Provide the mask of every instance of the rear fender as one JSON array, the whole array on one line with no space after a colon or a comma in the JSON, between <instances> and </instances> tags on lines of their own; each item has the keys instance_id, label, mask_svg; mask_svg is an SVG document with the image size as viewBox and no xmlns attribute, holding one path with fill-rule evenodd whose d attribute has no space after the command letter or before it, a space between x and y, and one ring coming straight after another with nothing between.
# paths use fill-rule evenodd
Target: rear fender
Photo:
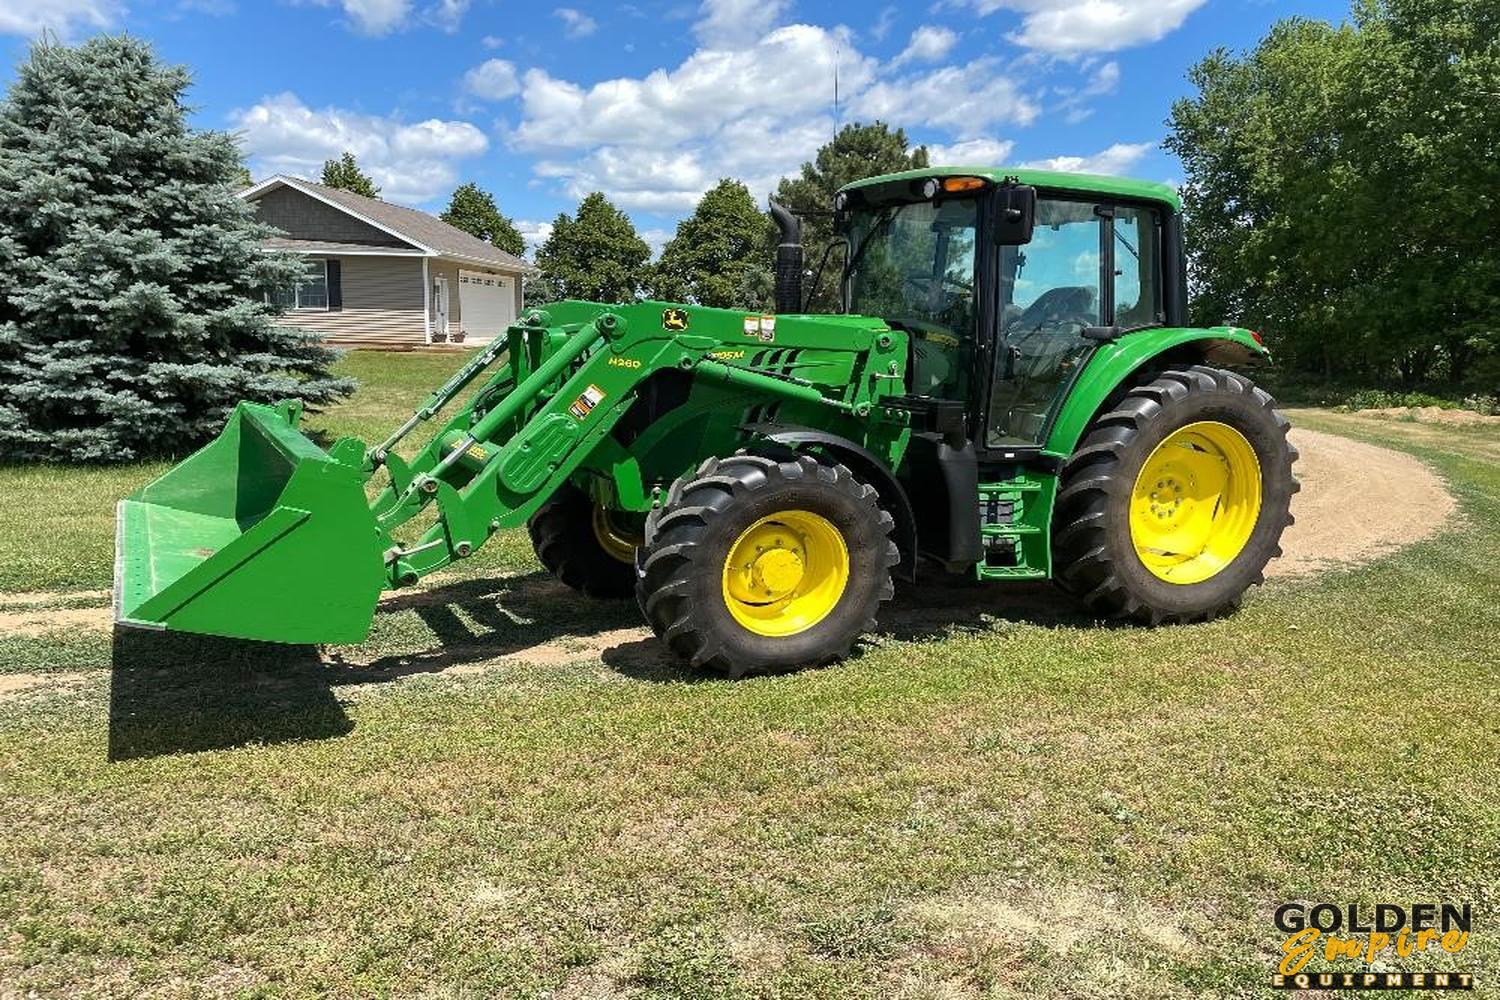
<instances>
[{"instance_id":1,"label":"rear fender","mask_svg":"<svg viewBox=\"0 0 1500 1000\"><path fill-rule=\"evenodd\" d=\"M1156 362L1180 362L1209 364L1224 367L1263 365L1270 363L1270 353L1246 330L1228 327L1206 329L1171 328L1142 330L1100 347L1092 356L1074 383L1051 427L1043 450L1045 454L1063 459L1070 457L1093 420L1122 389L1136 383L1138 373Z\"/></svg>"}]
</instances>

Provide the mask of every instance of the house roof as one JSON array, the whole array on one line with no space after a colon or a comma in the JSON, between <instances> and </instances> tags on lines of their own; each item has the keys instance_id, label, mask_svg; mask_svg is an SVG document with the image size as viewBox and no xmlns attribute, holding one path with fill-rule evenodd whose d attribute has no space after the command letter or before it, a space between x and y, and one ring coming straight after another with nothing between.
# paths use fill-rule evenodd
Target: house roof
<instances>
[{"instance_id":1,"label":"house roof","mask_svg":"<svg viewBox=\"0 0 1500 1000\"><path fill-rule=\"evenodd\" d=\"M393 256L423 256L425 251L415 248L397 247L384 244L312 240L283 237L274 237L263 241L268 249L336 255L340 253L353 254L373 254Z\"/></svg>"},{"instance_id":2,"label":"house roof","mask_svg":"<svg viewBox=\"0 0 1500 1000\"><path fill-rule=\"evenodd\" d=\"M289 176L277 175L256 184L240 193L241 198L252 201L266 192L282 186L289 187L321 201L413 245L429 254L482 264L517 272L535 271L534 267L520 258L452 226L428 213ZM281 241L301 243L306 241Z\"/></svg>"}]
</instances>

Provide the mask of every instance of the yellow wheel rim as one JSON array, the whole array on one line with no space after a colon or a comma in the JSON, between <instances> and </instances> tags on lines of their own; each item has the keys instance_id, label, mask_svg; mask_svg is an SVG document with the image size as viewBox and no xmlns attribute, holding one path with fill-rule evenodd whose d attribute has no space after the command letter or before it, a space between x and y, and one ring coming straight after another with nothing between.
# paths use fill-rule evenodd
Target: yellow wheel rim
<instances>
[{"instance_id":1,"label":"yellow wheel rim","mask_svg":"<svg viewBox=\"0 0 1500 1000\"><path fill-rule=\"evenodd\" d=\"M641 543L639 539L617 529L612 522L608 510L596 504L593 509L592 524L595 535L604 551L618 561L633 565L636 547Z\"/></svg>"},{"instance_id":2,"label":"yellow wheel rim","mask_svg":"<svg viewBox=\"0 0 1500 1000\"><path fill-rule=\"evenodd\" d=\"M826 517L806 511L788 510L760 519L740 534L731 547L723 570L723 593L728 610L738 623L757 635L784 637L802 632L821 622L837 605L849 582L851 560L842 534Z\"/></svg>"},{"instance_id":3,"label":"yellow wheel rim","mask_svg":"<svg viewBox=\"0 0 1500 1000\"><path fill-rule=\"evenodd\" d=\"M1262 500L1261 469L1253 448L1241 432L1220 422L1197 422L1175 431L1152 452L1140 471L1132 491L1130 517L1132 542L1142 563L1155 576L1170 583L1188 585L1208 580L1230 565L1247 546L1258 519Z\"/></svg>"}]
</instances>

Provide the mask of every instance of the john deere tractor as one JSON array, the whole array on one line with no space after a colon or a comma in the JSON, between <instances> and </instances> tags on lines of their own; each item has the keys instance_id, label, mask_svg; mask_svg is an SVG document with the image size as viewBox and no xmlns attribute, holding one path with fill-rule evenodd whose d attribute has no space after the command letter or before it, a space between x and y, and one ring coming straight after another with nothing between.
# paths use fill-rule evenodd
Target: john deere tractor
<instances>
[{"instance_id":1,"label":"john deere tractor","mask_svg":"<svg viewBox=\"0 0 1500 1000\"><path fill-rule=\"evenodd\" d=\"M991 581L1052 580L1096 616L1152 624L1200 622L1233 610L1275 554L1289 515L1295 453L1272 399L1237 370L1269 361L1259 337L1241 328L1189 329L1180 204L1171 188L1147 183L1035 171L941 168L871 178L841 189L831 207L844 252L836 274L842 313L806 315L799 220L773 203L780 232L774 314L649 301L612 304L567 301L531 310L434 392L398 430L372 447L349 437L324 450L296 430L301 406L241 403L218 439L119 505L116 615L123 624L292 643L352 643L367 636L380 595L467 559L495 533L527 525L541 563L567 585L594 598L633 598L663 643L692 666L736 675L840 659L876 622L897 578L938 571ZM415 456L396 445L472 388Z\"/></svg>"}]
</instances>

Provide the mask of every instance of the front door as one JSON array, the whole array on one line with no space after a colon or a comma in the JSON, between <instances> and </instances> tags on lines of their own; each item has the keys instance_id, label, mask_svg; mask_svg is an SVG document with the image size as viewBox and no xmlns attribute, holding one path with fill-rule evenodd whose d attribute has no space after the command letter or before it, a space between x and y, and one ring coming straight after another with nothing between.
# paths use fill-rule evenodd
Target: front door
<instances>
[{"instance_id":1,"label":"front door","mask_svg":"<svg viewBox=\"0 0 1500 1000\"><path fill-rule=\"evenodd\" d=\"M1080 334L1083 329L1103 324L1101 284L1105 232L1104 221L1093 202L1041 199L1033 241L1024 247L1004 247L1001 257L1001 291L1000 326L990 404L988 447L1029 446L1039 444L1051 408L1072 370L1094 345Z\"/></svg>"},{"instance_id":2,"label":"front door","mask_svg":"<svg viewBox=\"0 0 1500 1000\"><path fill-rule=\"evenodd\" d=\"M434 277L432 294L433 312L433 333L435 337L447 338L449 330L449 287L447 277Z\"/></svg>"},{"instance_id":3,"label":"front door","mask_svg":"<svg viewBox=\"0 0 1500 1000\"><path fill-rule=\"evenodd\" d=\"M1039 446L1079 367L1086 362L1097 343L1081 335L1087 327L1118 326L1127 331L1156 325L1164 320L1161 304L1159 214L1150 208L1044 198L1039 201L1035 236L1027 246L1003 248L1001 258L999 331L988 418L987 445L992 448Z\"/></svg>"}]
</instances>

